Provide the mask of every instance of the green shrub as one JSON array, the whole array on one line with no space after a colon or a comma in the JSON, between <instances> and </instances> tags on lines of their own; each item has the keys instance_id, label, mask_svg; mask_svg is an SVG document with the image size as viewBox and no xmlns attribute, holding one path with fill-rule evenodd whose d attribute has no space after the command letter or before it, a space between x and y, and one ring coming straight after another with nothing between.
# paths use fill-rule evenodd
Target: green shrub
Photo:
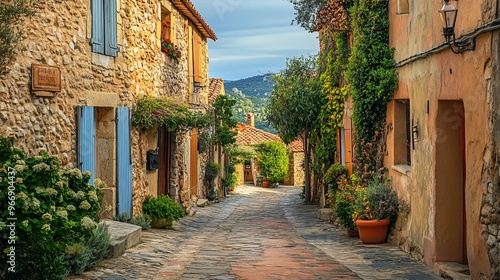
<instances>
[{"instance_id":1,"label":"green shrub","mask_svg":"<svg viewBox=\"0 0 500 280\"><path fill-rule=\"evenodd\" d=\"M140 227L144 230L147 230L151 228L151 224L152 220L150 216L146 214L142 214L144 215L140 215L131 219L130 222L131 223L135 225L142 226Z\"/></svg>"},{"instance_id":2,"label":"green shrub","mask_svg":"<svg viewBox=\"0 0 500 280\"><path fill-rule=\"evenodd\" d=\"M347 176L347 168L338 163L333 163L328 169L323 178L324 183L327 192L330 188L331 189L335 192L335 191L338 187L338 183L342 176Z\"/></svg>"},{"instance_id":3,"label":"green shrub","mask_svg":"<svg viewBox=\"0 0 500 280\"><path fill-rule=\"evenodd\" d=\"M88 182L92 175L87 171L82 173L77 169L70 169L62 168L58 159L49 155L43 150L36 156L26 156L24 152L14 148L12 139L0 138L0 215L0 247L5 249L0 256L0 278L19 279L27 280L34 279L62 279L69 271L68 263L65 257L66 251L77 247L90 238L99 221L98 214L101 208L102 197L101 190ZM13 258L7 254L15 255L15 264L6 262ZM8 226L15 222L15 230ZM8 219L16 218L14 222Z\"/></svg>"},{"instance_id":4,"label":"green shrub","mask_svg":"<svg viewBox=\"0 0 500 280\"><path fill-rule=\"evenodd\" d=\"M268 142L260 143L256 145L257 155L257 164L259 168L260 173L266 178L264 179L273 183L281 181L285 178L288 172L289 159L288 154L287 147L282 143L278 141L272 141Z\"/></svg>"},{"instance_id":5,"label":"green shrub","mask_svg":"<svg viewBox=\"0 0 500 280\"><path fill-rule=\"evenodd\" d=\"M221 179L222 186L228 191L232 191L236 185L237 183L237 178L236 174L234 174L236 170L233 164L232 163L228 163L225 168L226 170L226 177Z\"/></svg>"},{"instance_id":6,"label":"green shrub","mask_svg":"<svg viewBox=\"0 0 500 280\"><path fill-rule=\"evenodd\" d=\"M160 195L159 197L147 196L143 203L143 209L144 213L150 216L154 222L161 219L166 218L171 226L171 221L177 220L184 216L185 212L182 206L178 203L174 201L168 196L164 195Z\"/></svg>"},{"instance_id":7,"label":"green shrub","mask_svg":"<svg viewBox=\"0 0 500 280\"><path fill-rule=\"evenodd\" d=\"M130 219L129 217L129 213L127 212L123 212L123 213L116 215L113 219L113 220L121 222L126 222Z\"/></svg>"},{"instance_id":8,"label":"green shrub","mask_svg":"<svg viewBox=\"0 0 500 280\"><path fill-rule=\"evenodd\" d=\"M108 225L104 223L100 223L94 230L92 236L82 244L78 244L75 246L67 248L66 252L71 274L80 274L87 270L94 268L100 260L104 259L108 254L109 250L110 236L108 232Z\"/></svg>"}]
</instances>

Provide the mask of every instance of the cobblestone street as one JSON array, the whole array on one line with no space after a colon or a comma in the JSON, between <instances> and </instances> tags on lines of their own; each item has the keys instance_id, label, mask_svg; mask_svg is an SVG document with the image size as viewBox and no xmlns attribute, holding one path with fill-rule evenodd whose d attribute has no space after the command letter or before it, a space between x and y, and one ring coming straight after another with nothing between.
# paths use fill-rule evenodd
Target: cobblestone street
<instances>
[{"instance_id":1,"label":"cobblestone street","mask_svg":"<svg viewBox=\"0 0 500 280\"><path fill-rule=\"evenodd\" d=\"M432 274L429 268L410 258L396 247L385 244L379 245L364 245L356 238L348 238L343 230L317 218L317 206L304 205L299 195L301 188L284 186L274 189L267 189L250 186L240 186L235 192L222 202L198 209L196 215L184 218L174 224L174 230L151 230L142 232L142 243L128 250L121 257L105 260L96 268L81 275L68 277L67 279L104 279L108 280L135 279L307 279L441 279Z\"/></svg>"}]
</instances>

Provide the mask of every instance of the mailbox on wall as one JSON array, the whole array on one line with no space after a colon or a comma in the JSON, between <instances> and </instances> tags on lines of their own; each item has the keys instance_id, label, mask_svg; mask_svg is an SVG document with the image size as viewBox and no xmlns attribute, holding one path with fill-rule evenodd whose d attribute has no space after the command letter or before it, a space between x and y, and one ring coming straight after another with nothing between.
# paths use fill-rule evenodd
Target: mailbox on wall
<instances>
[{"instance_id":1,"label":"mailbox on wall","mask_svg":"<svg viewBox=\"0 0 500 280\"><path fill-rule=\"evenodd\" d=\"M147 153L147 161L146 165L147 171L154 171L158 169L159 163L158 150L148 150Z\"/></svg>"}]
</instances>

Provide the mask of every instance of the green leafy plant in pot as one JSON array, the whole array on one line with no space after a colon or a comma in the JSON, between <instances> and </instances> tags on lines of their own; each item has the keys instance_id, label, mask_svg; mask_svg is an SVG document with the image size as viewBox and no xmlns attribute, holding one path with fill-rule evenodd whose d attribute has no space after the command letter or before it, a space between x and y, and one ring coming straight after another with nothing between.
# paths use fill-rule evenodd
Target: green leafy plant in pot
<instances>
[{"instance_id":1,"label":"green leafy plant in pot","mask_svg":"<svg viewBox=\"0 0 500 280\"><path fill-rule=\"evenodd\" d=\"M174 201L168 196L164 195L160 195L159 197L147 196L143 203L143 212L151 217L152 221L151 226L155 228L171 228L174 220L178 220L180 218L184 216L185 212L182 206L178 203Z\"/></svg>"}]
</instances>

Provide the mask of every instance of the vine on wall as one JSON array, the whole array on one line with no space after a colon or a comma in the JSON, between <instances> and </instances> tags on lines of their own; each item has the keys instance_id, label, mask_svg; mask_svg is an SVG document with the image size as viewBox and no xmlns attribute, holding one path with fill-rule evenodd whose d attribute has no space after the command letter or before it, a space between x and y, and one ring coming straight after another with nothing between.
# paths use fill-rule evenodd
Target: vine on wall
<instances>
[{"instance_id":1,"label":"vine on wall","mask_svg":"<svg viewBox=\"0 0 500 280\"><path fill-rule=\"evenodd\" d=\"M388 46L389 35L388 0L357 0L350 11L352 22L353 41L352 51L345 74L353 100L353 120L355 128L354 140L355 152L356 157L354 163L355 172L361 175L363 179L371 179L373 173L378 171L382 164L377 148L382 140L383 131L386 114L387 104L391 99L397 86L397 75L395 69L393 57L393 49Z\"/></svg>"}]
</instances>

